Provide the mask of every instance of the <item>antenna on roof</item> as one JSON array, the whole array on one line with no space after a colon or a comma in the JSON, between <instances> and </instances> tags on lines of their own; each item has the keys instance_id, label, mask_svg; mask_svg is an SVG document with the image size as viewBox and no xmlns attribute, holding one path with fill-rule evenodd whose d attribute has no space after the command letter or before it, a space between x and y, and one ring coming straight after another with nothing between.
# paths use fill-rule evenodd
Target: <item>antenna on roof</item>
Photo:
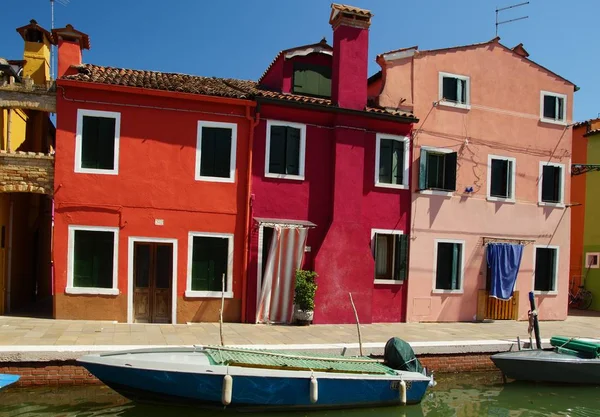
<instances>
[{"instance_id":1,"label":"antenna on roof","mask_svg":"<svg viewBox=\"0 0 600 417\"><path fill-rule=\"evenodd\" d=\"M51 10L51 30L55 29L54 28L54 5L55 1L62 5L66 7L69 4L70 0L50 0ZM55 45L51 45L51 78L53 79L55 78L56 56L56 47Z\"/></svg>"},{"instance_id":2,"label":"antenna on roof","mask_svg":"<svg viewBox=\"0 0 600 417\"><path fill-rule=\"evenodd\" d=\"M501 8L496 8L495 13L496 11L496 24L495 22L496 30L496 38L498 35L498 27L499 25L508 23L520 20L526 19L530 16L526 16L508 20L500 22L498 20L500 10L501 11L502 11L522 6L529 4L529 1Z\"/></svg>"}]
</instances>

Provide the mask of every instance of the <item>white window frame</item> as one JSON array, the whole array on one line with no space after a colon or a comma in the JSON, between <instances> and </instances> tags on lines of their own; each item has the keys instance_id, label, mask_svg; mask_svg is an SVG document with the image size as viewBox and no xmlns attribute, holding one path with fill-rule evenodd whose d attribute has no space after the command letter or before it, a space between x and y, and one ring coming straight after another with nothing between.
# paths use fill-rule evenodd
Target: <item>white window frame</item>
<instances>
[{"instance_id":1,"label":"white window frame","mask_svg":"<svg viewBox=\"0 0 600 417\"><path fill-rule=\"evenodd\" d=\"M541 90L540 93L540 121L546 123L555 124L565 126L567 125L567 95L558 93ZM544 96L552 96L556 98L563 98L563 109L562 120L558 120L550 119L544 117Z\"/></svg>"},{"instance_id":2,"label":"white window frame","mask_svg":"<svg viewBox=\"0 0 600 417\"><path fill-rule=\"evenodd\" d=\"M488 155L487 190L487 200L490 201L512 203L516 203L516 158L490 154ZM512 175L510 179L511 187L511 196L507 198L499 197L491 195L491 187L492 165L492 160L502 160L510 162L512 165Z\"/></svg>"},{"instance_id":3,"label":"white window frame","mask_svg":"<svg viewBox=\"0 0 600 417\"><path fill-rule=\"evenodd\" d=\"M433 272L432 291L433 294L464 294L464 283L465 261L465 246L466 248L465 240L455 239L435 239L434 242ZM460 289L456 290L451 290L437 289L436 286L437 262L438 250L438 243L453 243L462 245L461 256L461 267L459 280L460 284Z\"/></svg>"},{"instance_id":4,"label":"white window frame","mask_svg":"<svg viewBox=\"0 0 600 417\"><path fill-rule=\"evenodd\" d=\"M118 253L119 227L92 226L74 225L68 225L67 279L67 285L64 293L71 294L100 295L119 295L118 282ZM74 257L75 231L88 231L113 232L114 237L113 250L113 283L112 288L78 287L74 287Z\"/></svg>"},{"instance_id":5,"label":"white window frame","mask_svg":"<svg viewBox=\"0 0 600 417\"><path fill-rule=\"evenodd\" d=\"M541 295L558 295L558 275L560 260L560 247L555 245L534 245L533 256L533 262L532 287L531 287L534 294ZM535 290L535 280L537 248L546 249L552 249L556 250L556 260L553 281L553 286L554 290L550 291L541 291Z\"/></svg>"},{"instance_id":6,"label":"white window frame","mask_svg":"<svg viewBox=\"0 0 600 417\"><path fill-rule=\"evenodd\" d=\"M297 123L268 119L266 125L266 135L265 158L265 177L282 179L297 180L301 181L305 180L305 163L306 141L306 124ZM284 126L300 129L299 171L298 175L269 173L270 152L271 130L271 126Z\"/></svg>"},{"instance_id":7,"label":"white window frame","mask_svg":"<svg viewBox=\"0 0 600 417\"><path fill-rule=\"evenodd\" d=\"M468 76L456 74L445 72L439 72L439 89L438 104L442 105L456 108L467 109L467 110L471 108L470 94L470 77ZM455 102L447 101L443 99L443 77L454 78L466 81L466 103L459 103Z\"/></svg>"},{"instance_id":8,"label":"white window frame","mask_svg":"<svg viewBox=\"0 0 600 417\"><path fill-rule=\"evenodd\" d=\"M375 179L375 186L384 188L403 189L409 189L409 146L410 142L409 137L396 135L392 135L380 133L376 133L375 167L374 171ZM380 182L379 177L380 155L380 144L382 139L394 140L403 143L404 154L403 157L403 179L402 184L389 184Z\"/></svg>"},{"instance_id":9,"label":"white window frame","mask_svg":"<svg viewBox=\"0 0 600 417\"><path fill-rule=\"evenodd\" d=\"M234 251L234 234L228 233L198 232L188 232L188 257L187 264L186 287L185 296L188 298L221 298L222 294L220 291L204 291L192 290L192 273L193 241L194 237L224 238L228 238L228 254L226 284L227 291L224 292L224 298L233 298L233 273Z\"/></svg>"},{"instance_id":10,"label":"white window frame","mask_svg":"<svg viewBox=\"0 0 600 417\"><path fill-rule=\"evenodd\" d=\"M544 206L561 208L565 207L564 201L565 195L565 164L544 161L540 161L539 166L538 189L538 206ZM547 165L561 168L561 174L560 193L561 197L560 202L556 203L550 202L542 202L543 167Z\"/></svg>"},{"instance_id":11,"label":"white window frame","mask_svg":"<svg viewBox=\"0 0 600 417\"><path fill-rule=\"evenodd\" d=\"M584 269L588 269L586 268L595 269L600 269L600 252L586 252ZM588 260L590 256L596 256L598 262L594 265L590 265Z\"/></svg>"},{"instance_id":12,"label":"white window frame","mask_svg":"<svg viewBox=\"0 0 600 417\"><path fill-rule=\"evenodd\" d=\"M376 256L374 252L375 246L375 234L396 235L403 235L405 231L399 230L386 229L382 229L372 228L371 231L371 252ZM384 279L378 279L374 278L374 284L397 285L402 285L404 282L404 280ZM394 264L395 260L393 260L392 265L392 270L394 270Z\"/></svg>"},{"instance_id":13,"label":"white window frame","mask_svg":"<svg viewBox=\"0 0 600 417\"><path fill-rule=\"evenodd\" d=\"M439 196L452 197L456 191L451 191L433 190L428 189L424 190L418 190L419 194L430 195L435 195ZM448 148L443 148L428 146L421 146L419 150L424 150L436 153L453 153L454 151ZM456 174L458 180L458 165L457 167ZM457 190L458 188L458 182L457 184ZM418 182L417 187L418 189ZM458 158L458 153L457 156ZM420 176L420 171L419 174Z\"/></svg>"},{"instance_id":14,"label":"white window frame","mask_svg":"<svg viewBox=\"0 0 600 417\"><path fill-rule=\"evenodd\" d=\"M108 175L118 175L119 167L120 132L121 113L119 112L103 111L84 109L77 109L77 118L75 144L75 165L74 172L79 173L101 174ZM92 168L83 168L81 162L83 123L83 116L96 117L111 118L115 119L114 158L114 168L111 170Z\"/></svg>"},{"instance_id":15,"label":"white window frame","mask_svg":"<svg viewBox=\"0 0 600 417\"><path fill-rule=\"evenodd\" d=\"M234 183L235 181L236 160L237 140L237 124L233 123L206 121L202 120L198 121L197 128L196 158L195 165L195 180L198 181L214 182L229 183ZM230 154L230 172L229 177L223 177L203 176L200 174L201 162L202 136L202 131L203 127L214 128L230 129L232 136Z\"/></svg>"}]
</instances>

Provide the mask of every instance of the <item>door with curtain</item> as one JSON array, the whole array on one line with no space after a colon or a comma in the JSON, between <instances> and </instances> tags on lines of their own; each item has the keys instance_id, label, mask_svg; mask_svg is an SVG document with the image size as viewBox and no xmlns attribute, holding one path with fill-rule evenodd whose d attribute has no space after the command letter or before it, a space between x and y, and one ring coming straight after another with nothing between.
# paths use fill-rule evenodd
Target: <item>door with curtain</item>
<instances>
[{"instance_id":1,"label":"door with curtain","mask_svg":"<svg viewBox=\"0 0 600 417\"><path fill-rule=\"evenodd\" d=\"M302 264L308 229L304 227L290 227L275 225L272 229L269 246L263 246L263 252L258 255L263 257L262 270L262 279L258 280L258 299L256 323L291 323L293 316L293 303L295 283L295 272ZM263 239L263 242L268 242L268 239Z\"/></svg>"}]
</instances>

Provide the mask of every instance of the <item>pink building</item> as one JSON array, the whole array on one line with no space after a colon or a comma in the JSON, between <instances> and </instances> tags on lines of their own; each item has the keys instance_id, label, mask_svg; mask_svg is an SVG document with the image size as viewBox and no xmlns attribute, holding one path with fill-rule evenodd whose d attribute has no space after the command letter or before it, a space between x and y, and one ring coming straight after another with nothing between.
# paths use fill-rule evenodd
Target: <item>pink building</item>
<instances>
[{"instance_id":1,"label":"pink building","mask_svg":"<svg viewBox=\"0 0 600 417\"><path fill-rule=\"evenodd\" d=\"M572 131L569 125L572 115L574 84L532 61L521 44L512 49L506 47L496 38L484 43L426 51L413 47L383 53L376 58L383 70L369 79L369 93L381 107L405 109L419 116L412 142L412 210L407 312L407 321L470 321L478 319L526 319L529 311L528 292L535 290L540 319L561 320L566 319L568 292L570 220L569 199ZM512 298L507 302L489 296L494 283L486 259L491 247L499 247L498 242L515 245L521 258Z\"/></svg>"}]
</instances>

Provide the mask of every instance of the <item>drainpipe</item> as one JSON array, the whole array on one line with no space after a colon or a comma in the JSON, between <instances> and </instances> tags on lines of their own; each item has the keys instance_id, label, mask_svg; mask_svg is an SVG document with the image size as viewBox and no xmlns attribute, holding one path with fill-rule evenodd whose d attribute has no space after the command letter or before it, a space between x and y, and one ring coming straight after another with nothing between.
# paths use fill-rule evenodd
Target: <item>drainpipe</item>
<instances>
[{"instance_id":1,"label":"drainpipe","mask_svg":"<svg viewBox=\"0 0 600 417\"><path fill-rule=\"evenodd\" d=\"M11 135L12 115L12 109L8 108L7 123L7 151L11 153Z\"/></svg>"},{"instance_id":2,"label":"drainpipe","mask_svg":"<svg viewBox=\"0 0 600 417\"><path fill-rule=\"evenodd\" d=\"M12 246L13 238L12 240L13 228L13 201L10 197L9 219L8 240L8 251L7 274L7 282L6 288L7 292L6 297L6 313L10 313L11 301L11 285L12 253Z\"/></svg>"},{"instance_id":3,"label":"drainpipe","mask_svg":"<svg viewBox=\"0 0 600 417\"><path fill-rule=\"evenodd\" d=\"M242 278L242 292L241 315L241 322L246 323L246 304L248 279L249 249L251 225L250 219L251 205L251 188L253 145L254 131L260 120L260 104L256 105L254 117L250 115L250 106L246 105L246 117L250 123L249 142L247 162L247 173L246 196L245 229L246 235L244 251Z\"/></svg>"}]
</instances>

